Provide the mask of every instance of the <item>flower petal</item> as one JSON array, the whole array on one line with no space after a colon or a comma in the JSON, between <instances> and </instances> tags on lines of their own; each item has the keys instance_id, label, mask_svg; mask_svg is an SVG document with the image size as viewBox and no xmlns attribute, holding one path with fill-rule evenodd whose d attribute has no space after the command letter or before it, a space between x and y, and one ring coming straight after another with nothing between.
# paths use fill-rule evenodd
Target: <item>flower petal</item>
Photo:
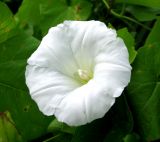
<instances>
[{"instance_id":1,"label":"flower petal","mask_svg":"<svg viewBox=\"0 0 160 142\"><path fill-rule=\"evenodd\" d=\"M53 115L55 111L59 106L58 106L61 101L66 95L69 92L80 86L80 84L73 79L63 74L53 70L53 69L41 67L36 66L28 65L26 69L26 83L29 88L31 96L36 102L38 104L39 108L44 114L49 115Z\"/></svg>"},{"instance_id":2,"label":"flower petal","mask_svg":"<svg viewBox=\"0 0 160 142\"><path fill-rule=\"evenodd\" d=\"M59 27L54 27L50 29L47 35L43 38L41 43L37 50L36 50L28 60L28 64L32 65L36 65L42 67L48 67L53 69L66 75L73 77L74 72L76 72L78 68L76 61L74 58L74 53L73 55L72 50L69 43L68 42L69 38L67 35L67 33L63 27L63 29L58 26ZM63 43L62 41L63 39Z\"/></svg>"},{"instance_id":3,"label":"flower petal","mask_svg":"<svg viewBox=\"0 0 160 142\"><path fill-rule=\"evenodd\" d=\"M93 80L90 80L87 84L80 87L76 89L67 95L66 96L59 105L59 109L56 110L55 114L59 121L65 122L66 123L71 126L76 126L85 124L99 118L103 117L105 114L115 102L115 98L114 97L110 97L107 93L108 90L105 89L104 86Z\"/></svg>"},{"instance_id":4,"label":"flower petal","mask_svg":"<svg viewBox=\"0 0 160 142\"><path fill-rule=\"evenodd\" d=\"M68 34L71 40L70 41L71 47L75 58L79 66L79 68L86 70L93 70L94 66L94 59L101 47L104 43L108 43L116 38L116 33L114 30L107 28L105 24L101 22L97 21L86 21L88 22L80 21L67 21L63 23L68 27Z\"/></svg>"},{"instance_id":5,"label":"flower petal","mask_svg":"<svg viewBox=\"0 0 160 142\"><path fill-rule=\"evenodd\" d=\"M104 81L106 87L110 88L110 93L108 93L114 97L116 97L120 96L125 86L129 83L131 74L131 67L129 63L128 56L128 52L122 39L118 38L104 46L96 57L96 64L94 70L94 79L99 80L103 80L103 83Z\"/></svg>"}]
</instances>

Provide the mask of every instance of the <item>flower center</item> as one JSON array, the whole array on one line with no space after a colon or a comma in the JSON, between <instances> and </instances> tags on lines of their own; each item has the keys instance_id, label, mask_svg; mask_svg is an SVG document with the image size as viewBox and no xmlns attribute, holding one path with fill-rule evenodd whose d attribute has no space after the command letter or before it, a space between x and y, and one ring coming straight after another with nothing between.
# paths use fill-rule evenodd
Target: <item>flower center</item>
<instances>
[{"instance_id":1,"label":"flower center","mask_svg":"<svg viewBox=\"0 0 160 142\"><path fill-rule=\"evenodd\" d=\"M87 70L84 70L78 69L78 74L80 78L80 79L88 81L90 78L89 74Z\"/></svg>"},{"instance_id":2,"label":"flower center","mask_svg":"<svg viewBox=\"0 0 160 142\"><path fill-rule=\"evenodd\" d=\"M87 83L92 77L91 73L90 73L86 70L78 69L76 75L77 80L78 80L83 84Z\"/></svg>"}]
</instances>

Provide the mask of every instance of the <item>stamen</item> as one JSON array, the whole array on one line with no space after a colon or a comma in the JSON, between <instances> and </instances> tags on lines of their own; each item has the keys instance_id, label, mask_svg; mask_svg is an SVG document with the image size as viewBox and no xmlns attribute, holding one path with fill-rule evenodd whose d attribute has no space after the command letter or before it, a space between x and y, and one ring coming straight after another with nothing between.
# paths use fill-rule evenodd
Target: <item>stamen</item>
<instances>
[{"instance_id":1,"label":"stamen","mask_svg":"<svg viewBox=\"0 0 160 142\"><path fill-rule=\"evenodd\" d=\"M87 70L78 69L78 74L80 78L81 79L86 81L90 80L91 76L90 78L89 73Z\"/></svg>"}]
</instances>

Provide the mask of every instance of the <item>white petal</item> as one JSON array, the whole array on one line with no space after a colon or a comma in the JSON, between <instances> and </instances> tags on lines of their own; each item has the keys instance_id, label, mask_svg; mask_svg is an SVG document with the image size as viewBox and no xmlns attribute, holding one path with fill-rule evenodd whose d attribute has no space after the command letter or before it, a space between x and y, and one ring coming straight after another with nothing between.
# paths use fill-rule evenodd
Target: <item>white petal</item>
<instances>
[{"instance_id":1,"label":"white petal","mask_svg":"<svg viewBox=\"0 0 160 142\"><path fill-rule=\"evenodd\" d=\"M111 93L107 92L114 97L116 97L120 96L125 86L129 83L131 74L131 67L129 63L128 56L128 52L123 41L119 38L117 38L117 39L104 46L96 57L96 64L94 70L94 79L99 80L103 80L103 83L104 81L106 87L110 88L110 92Z\"/></svg>"},{"instance_id":2,"label":"white petal","mask_svg":"<svg viewBox=\"0 0 160 142\"><path fill-rule=\"evenodd\" d=\"M79 68L86 70L93 70L94 66L94 59L101 47L104 43L108 43L116 38L116 33L114 30L107 28L105 24L101 22L97 21L91 21L85 22L79 21L69 22L69 21L64 23L67 27L68 25L68 34L71 40L70 41L70 42L74 56L79 66Z\"/></svg>"},{"instance_id":3,"label":"white petal","mask_svg":"<svg viewBox=\"0 0 160 142\"><path fill-rule=\"evenodd\" d=\"M76 89L67 95L66 96L59 105L59 109L56 110L55 115L57 116L58 120L66 123L71 126L76 126L88 123L95 119L103 117L113 104L115 100L115 98L109 96L105 87L99 82L95 82L94 80L90 80L86 85L83 85L83 86Z\"/></svg>"},{"instance_id":4,"label":"white petal","mask_svg":"<svg viewBox=\"0 0 160 142\"><path fill-rule=\"evenodd\" d=\"M63 74L53 70L49 68L40 67L36 66L28 65L26 69L26 83L29 88L31 96L37 103L39 107L39 108L44 114L49 115L53 115L55 111L59 106L58 106L61 101L66 95L69 91L70 92L81 85L80 84L71 78Z\"/></svg>"},{"instance_id":5,"label":"white petal","mask_svg":"<svg viewBox=\"0 0 160 142\"><path fill-rule=\"evenodd\" d=\"M37 50L35 51L29 59L28 62L28 64L33 65L35 65L43 67L47 67L52 68L52 69L63 73L72 77L74 77L73 74L77 71L78 67L78 66L75 59L74 60L74 55L72 52L72 50L69 43L68 42L69 38L67 34L67 31L65 31L65 28L54 27L50 29L47 35L43 38L41 43Z\"/></svg>"}]
</instances>

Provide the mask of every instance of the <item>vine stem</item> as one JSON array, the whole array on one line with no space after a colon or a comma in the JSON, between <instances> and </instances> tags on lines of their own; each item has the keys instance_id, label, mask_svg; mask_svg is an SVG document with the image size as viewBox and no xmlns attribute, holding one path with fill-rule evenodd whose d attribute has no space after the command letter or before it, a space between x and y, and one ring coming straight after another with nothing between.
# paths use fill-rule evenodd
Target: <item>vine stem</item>
<instances>
[{"instance_id":1,"label":"vine stem","mask_svg":"<svg viewBox=\"0 0 160 142\"><path fill-rule=\"evenodd\" d=\"M48 142L55 139L56 138L62 135L60 134L59 134L55 136L43 141L44 142Z\"/></svg>"},{"instance_id":2,"label":"vine stem","mask_svg":"<svg viewBox=\"0 0 160 142\"><path fill-rule=\"evenodd\" d=\"M114 11L115 10L110 9L110 7L106 0L102 0L108 10L110 10L110 13L116 17L120 19L124 19L130 21L139 25L148 30L152 30L147 26L145 25L130 17L129 17L122 15L119 14Z\"/></svg>"}]
</instances>

